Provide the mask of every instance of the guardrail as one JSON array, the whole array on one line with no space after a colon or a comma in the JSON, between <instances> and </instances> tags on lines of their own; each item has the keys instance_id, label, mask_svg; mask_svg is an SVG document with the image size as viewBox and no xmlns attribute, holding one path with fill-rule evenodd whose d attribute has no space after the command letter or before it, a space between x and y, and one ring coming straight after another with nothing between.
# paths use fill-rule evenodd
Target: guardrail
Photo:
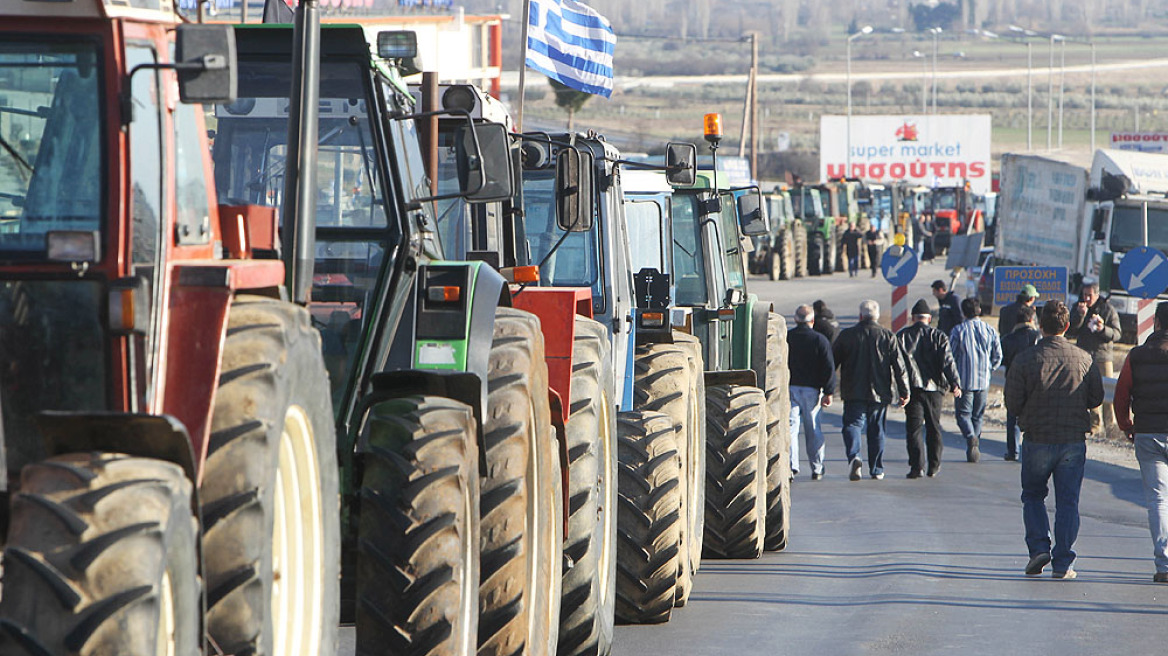
<instances>
[{"instance_id":1,"label":"guardrail","mask_svg":"<svg viewBox=\"0 0 1168 656\"><path fill-rule=\"evenodd\" d=\"M1112 377L1104 377L1103 382L1105 398L1103 403L1114 403L1115 390L1117 379ZM1005 382L1005 370L1000 368L991 373L991 385L1004 388Z\"/></svg>"}]
</instances>

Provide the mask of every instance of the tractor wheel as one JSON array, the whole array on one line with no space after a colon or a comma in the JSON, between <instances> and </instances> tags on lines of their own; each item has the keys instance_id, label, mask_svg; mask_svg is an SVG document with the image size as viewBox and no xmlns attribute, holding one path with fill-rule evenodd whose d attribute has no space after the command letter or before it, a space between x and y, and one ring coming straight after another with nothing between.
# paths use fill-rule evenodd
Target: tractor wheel
<instances>
[{"instance_id":1,"label":"tractor wheel","mask_svg":"<svg viewBox=\"0 0 1168 656\"><path fill-rule=\"evenodd\" d=\"M262 656L334 654L339 606L339 501L335 434L328 379L323 362L320 339L305 308L263 297L240 296L230 308L200 498L204 528L204 555L208 594L207 633L224 653L247 653Z\"/></svg>"},{"instance_id":2,"label":"tractor wheel","mask_svg":"<svg viewBox=\"0 0 1168 656\"><path fill-rule=\"evenodd\" d=\"M707 388L707 483L704 555L713 558L758 558L762 553L765 516L765 399L762 390L754 387L731 385L718 385Z\"/></svg>"},{"instance_id":3,"label":"tractor wheel","mask_svg":"<svg viewBox=\"0 0 1168 656\"><path fill-rule=\"evenodd\" d=\"M795 276L795 241L791 231L789 228L782 231L782 269L780 277L783 280L792 280Z\"/></svg>"},{"instance_id":4,"label":"tractor wheel","mask_svg":"<svg viewBox=\"0 0 1168 656\"><path fill-rule=\"evenodd\" d=\"M682 470L675 429L670 418L660 412L621 412L618 419L619 463L618 555L616 617L621 623L649 624L668 622L675 603L680 561Z\"/></svg>"},{"instance_id":5,"label":"tractor wheel","mask_svg":"<svg viewBox=\"0 0 1168 656\"><path fill-rule=\"evenodd\" d=\"M768 253L766 258L767 264L766 268L768 278L773 281L781 279L782 271L782 258L780 250L771 249Z\"/></svg>"},{"instance_id":6,"label":"tractor wheel","mask_svg":"<svg viewBox=\"0 0 1168 656\"><path fill-rule=\"evenodd\" d=\"M567 479L570 503L564 550L575 565L563 575L558 654L576 656L608 654L612 644L615 597L617 494L617 431L612 399L613 387L609 338L602 324L578 315L575 319L575 338L573 343L570 412L565 429L569 456Z\"/></svg>"},{"instance_id":7,"label":"tractor wheel","mask_svg":"<svg viewBox=\"0 0 1168 656\"><path fill-rule=\"evenodd\" d=\"M827 242L827 266L825 270L829 274L836 272L846 271L847 264L843 249L839 248L841 236L839 225L832 227L830 236Z\"/></svg>"},{"instance_id":8,"label":"tractor wheel","mask_svg":"<svg viewBox=\"0 0 1168 656\"><path fill-rule=\"evenodd\" d=\"M521 653L550 654L556 651L559 623L563 558L563 500L559 453L551 421L543 338L538 318L529 313L506 307L498 307L488 369L488 404L484 426L486 474L481 483L481 581L479 591L479 655L497 656Z\"/></svg>"},{"instance_id":9,"label":"tractor wheel","mask_svg":"<svg viewBox=\"0 0 1168 656\"><path fill-rule=\"evenodd\" d=\"M202 611L198 573L197 523L192 511L192 485L180 466L159 460L103 453L61 455L23 468L19 492L12 494L8 542L4 551L4 592L0 607L0 653L46 656L100 655L137 656L194 656L201 653L200 619Z\"/></svg>"},{"instance_id":10,"label":"tractor wheel","mask_svg":"<svg viewBox=\"0 0 1168 656\"><path fill-rule=\"evenodd\" d=\"M790 441L789 418L790 414L788 348L786 340L786 321L781 315L770 313L768 317L766 340L766 360L764 366L764 380L760 380L765 396L767 408L766 445L766 498L765 549L774 551L786 548L790 524L792 464L790 460Z\"/></svg>"},{"instance_id":11,"label":"tractor wheel","mask_svg":"<svg viewBox=\"0 0 1168 656\"><path fill-rule=\"evenodd\" d=\"M675 332L674 337L675 345L679 346L686 352L690 385L690 408L688 425L697 427L689 431L689 442L686 446L686 457L683 461L683 474L686 481L688 521L683 530L683 545L688 553L687 566L681 577L676 606L681 607L687 603L692 587L693 578L701 566L704 519L706 455L705 440L705 405L704 362L701 342L690 334Z\"/></svg>"},{"instance_id":12,"label":"tractor wheel","mask_svg":"<svg viewBox=\"0 0 1168 656\"><path fill-rule=\"evenodd\" d=\"M689 342L670 344L649 344L638 347L635 362L634 406L637 410L659 412L671 418L677 435L677 447L682 462L681 525L681 547L677 591L677 603L682 606L688 600L693 576L700 564L704 511L703 497L704 469L703 463L704 445L701 410L704 403L700 385L702 380L701 359L694 357L696 339ZM684 340L681 334L675 334L675 339Z\"/></svg>"},{"instance_id":13,"label":"tractor wheel","mask_svg":"<svg viewBox=\"0 0 1168 656\"><path fill-rule=\"evenodd\" d=\"M470 656L477 647L479 563L479 461L474 411L463 403L440 397L408 397L381 402L372 408L368 423L368 448L363 460L358 528L356 651L357 655L406 654L444 654Z\"/></svg>"},{"instance_id":14,"label":"tractor wheel","mask_svg":"<svg viewBox=\"0 0 1168 656\"><path fill-rule=\"evenodd\" d=\"M806 230L799 225L795 226L794 243L794 249L795 259L794 276L798 278L804 278L808 276L808 264L807 259L808 243Z\"/></svg>"},{"instance_id":15,"label":"tractor wheel","mask_svg":"<svg viewBox=\"0 0 1168 656\"><path fill-rule=\"evenodd\" d=\"M809 275L814 276L823 275L828 272L824 270L825 256L825 240L822 232L817 230L808 236L806 251L806 260Z\"/></svg>"}]
</instances>

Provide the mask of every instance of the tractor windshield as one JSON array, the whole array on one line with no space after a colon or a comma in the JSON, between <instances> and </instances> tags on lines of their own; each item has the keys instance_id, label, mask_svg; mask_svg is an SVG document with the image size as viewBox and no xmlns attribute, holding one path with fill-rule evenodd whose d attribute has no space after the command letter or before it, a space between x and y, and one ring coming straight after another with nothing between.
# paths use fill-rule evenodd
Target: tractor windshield
<instances>
[{"instance_id":1,"label":"tractor windshield","mask_svg":"<svg viewBox=\"0 0 1168 656\"><path fill-rule=\"evenodd\" d=\"M597 242L598 226L587 232L572 232L565 235L557 223L555 187L555 169L549 168L523 171L524 215L523 219L526 250L531 260L525 264L541 264L541 284L554 287L592 287L594 303L603 298L600 271L600 256Z\"/></svg>"},{"instance_id":2,"label":"tractor windshield","mask_svg":"<svg viewBox=\"0 0 1168 656\"><path fill-rule=\"evenodd\" d=\"M935 210L955 210L957 207L957 197L955 192L950 190L936 191L933 194L933 206Z\"/></svg>"},{"instance_id":3,"label":"tractor windshield","mask_svg":"<svg viewBox=\"0 0 1168 656\"><path fill-rule=\"evenodd\" d=\"M629 242L631 262L631 270L635 273L645 268L652 268L664 273L668 272L664 253L662 247L662 241L665 231L663 209L656 199L642 200L635 200L625 197L625 212L629 233Z\"/></svg>"},{"instance_id":4,"label":"tractor windshield","mask_svg":"<svg viewBox=\"0 0 1168 656\"><path fill-rule=\"evenodd\" d=\"M0 255L9 259L43 257L46 250L46 234L50 231L98 231L102 228L103 171L108 167L103 154L100 68L96 44L59 41L28 42L0 32L0 166Z\"/></svg>"}]
</instances>

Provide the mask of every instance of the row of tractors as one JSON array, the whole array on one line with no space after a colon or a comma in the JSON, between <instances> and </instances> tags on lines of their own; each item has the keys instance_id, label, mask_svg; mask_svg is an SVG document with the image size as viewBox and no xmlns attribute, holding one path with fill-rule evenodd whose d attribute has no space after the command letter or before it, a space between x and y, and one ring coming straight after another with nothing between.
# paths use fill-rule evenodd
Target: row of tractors
<instances>
[{"instance_id":1,"label":"row of tractors","mask_svg":"<svg viewBox=\"0 0 1168 656\"><path fill-rule=\"evenodd\" d=\"M767 276L772 280L785 280L812 275L826 275L847 269L847 261L842 244L843 234L852 223L862 232L874 227L887 235L905 234L906 243L915 244L915 233L923 224L930 231L937 256L947 251L953 236L984 230L984 199L980 200L966 186L933 188L903 183L871 183L856 179L838 179L815 185L794 184L777 186L765 196L769 211L771 231L754 240L754 250L750 259L750 272ZM859 250L860 268L869 268L867 249Z\"/></svg>"},{"instance_id":2,"label":"row of tractors","mask_svg":"<svg viewBox=\"0 0 1168 656\"><path fill-rule=\"evenodd\" d=\"M596 134L515 133L503 107L471 85L405 84L416 68L413 33L383 32L372 49L361 26L320 26L317 1L299 2L294 27L187 24L169 2L0 0L0 220L0 414L3 420L3 584L0 590L0 655L332 655L340 623L355 623L358 654L607 654L616 622L661 623L688 600L702 557L748 558L786 547L791 524L785 321L746 289L747 238L769 233L766 203L757 187L729 188L717 173L696 170L697 146L670 143L663 162L631 161ZM705 138L716 152L721 127L710 117Z\"/></svg>"}]
</instances>

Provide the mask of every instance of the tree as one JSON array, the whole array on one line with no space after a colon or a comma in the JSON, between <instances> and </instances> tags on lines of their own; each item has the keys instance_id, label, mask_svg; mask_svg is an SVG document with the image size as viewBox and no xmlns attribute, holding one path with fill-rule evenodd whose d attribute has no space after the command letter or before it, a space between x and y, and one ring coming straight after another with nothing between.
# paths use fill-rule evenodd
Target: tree
<instances>
[{"instance_id":1,"label":"tree","mask_svg":"<svg viewBox=\"0 0 1168 656\"><path fill-rule=\"evenodd\" d=\"M579 111L590 98L592 94L575 90L553 79L548 78L549 82L554 92L556 105L566 111L568 115L567 129L568 133L573 131L574 118L575 113Z\"/></svg>"}]
</instances>

